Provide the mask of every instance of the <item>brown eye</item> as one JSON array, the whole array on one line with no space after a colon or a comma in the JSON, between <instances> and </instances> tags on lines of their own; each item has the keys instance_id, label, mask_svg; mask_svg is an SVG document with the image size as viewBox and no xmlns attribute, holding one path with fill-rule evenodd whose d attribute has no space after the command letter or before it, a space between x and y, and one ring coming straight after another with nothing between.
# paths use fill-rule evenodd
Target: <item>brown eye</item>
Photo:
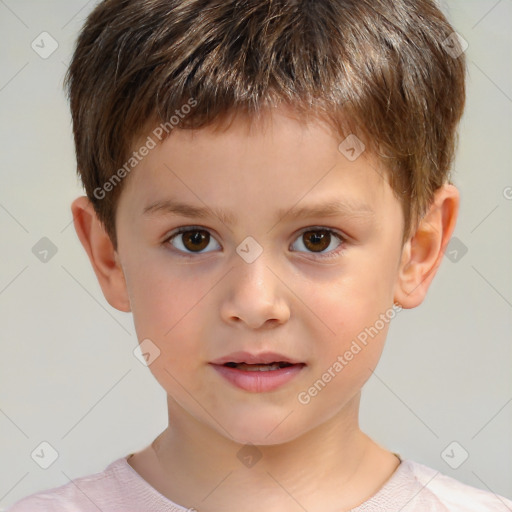
<instances>
[{"instance_id":1,"label":"brown eye","mask_svg":"<svg viewBox=\"0 0 512 512\"><path fill-rule=\"evenodd\" d=\"M214 239L207 230L196 228L191 229L181 229L176 233L169 237L168 242L177 249L188 254L192 253L211 252L209 251L204 251L211 243Z\"/></svg>"},{"instance_id":2,"label":"brown eye","mask_svg":"<svg viewBox=\"0 0 512 512\"><path fill-rule=\"evenodd\" d=\"M304 245L310 250L317 252L321 252L325 250L329 245L331 238L330 232L324 231L308 231L302 234L306 243Z\"/></svg>"},{"instance_id":3,"label":"brown eye","mask_svg":"<svg viewBox=\"0 0 512 512\"><path fill-rule=\"evenodd\" d=\"M306 252L315 253L322 257L336 256L337 250L343 243L344 239L341 235L334 231L329 229L319 229L309 229L301 233L294 245L298 245L302 247L294 248L294 250L304 251L305 249Z\"/></svg>"},{"instance_id":4,"label":"brown eye","mask_svg":"<svg viewBox=\"0 0 512 512\"><path fill-rule=\"evenodd\" d=\"M194 251L200 251L207 247L209 242L209 233L205 231L201 230L202 231L192 231L186 232L182 234L182 238L184 246L189 250Z\"/></svg>"}]
</instances>

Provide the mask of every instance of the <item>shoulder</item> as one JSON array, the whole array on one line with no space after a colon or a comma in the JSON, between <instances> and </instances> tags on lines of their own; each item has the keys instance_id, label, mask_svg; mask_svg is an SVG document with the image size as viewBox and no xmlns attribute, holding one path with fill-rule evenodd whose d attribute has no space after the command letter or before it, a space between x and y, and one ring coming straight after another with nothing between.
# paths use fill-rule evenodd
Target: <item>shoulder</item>
<instances>
[{"instance_id":1,"label":"shoulder","mask_svg":"<svg viewBox=\"0 0 512 512\"><path fill-rule=\"evenodd\" d=\"M61 486L54 488L34 493L20 500L5 511L8 512L98 512L98 510L109 509L114 505L119 505L119 499L122 495L121 483L116 477L117 471L123 459L118 459L110 464L104 471L77 478Z\"/></svg>"},{"instance_id":2,"label":"shoulder","mask_svg":"<svg viewBox=\"0 0 512 512\"><path fill-rule=\"evenodd\" d=\"M406 464L407 468L422 487L450 512L508 512L512 511L512 500L485 490L479 489L463 483L436 470L411 460L407 460L403 462Z\"/></svg>"}]
</instances>

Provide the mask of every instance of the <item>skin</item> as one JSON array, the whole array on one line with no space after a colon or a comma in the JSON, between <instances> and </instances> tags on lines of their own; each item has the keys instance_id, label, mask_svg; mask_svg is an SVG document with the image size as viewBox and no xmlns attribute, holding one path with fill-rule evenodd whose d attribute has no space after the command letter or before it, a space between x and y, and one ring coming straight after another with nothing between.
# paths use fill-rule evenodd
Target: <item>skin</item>
<instances>
[{"instance_id":1,"label":"skin","mask_svg":"<svg viewBox=\"0 0 512 512\"><path fill-rule=\"evenodd\" d=\"M403 211L376 159L367 150L352 163L337 149L342 139L320 120L301 122L282 107L251 123L238 115L227 131L177 129L137 165L125 182L116 213L117 252L84 195L72 203L76 231L90 259L106 299L115 309L132 312L139 341L150 338L161 353L148 367L168 395L169 427L149 446L132 456L128 462L148 483L175 503L204 512L256 511L339 512L359 505L378 491L398 468L398 459L359 430L358 417L361 389L380 359L389 326L388 322L308 404L299 403L298 395L312 386L362 332L397 303L406 310L422 303L454 228L460 199L456 187L446 184L437 191L429 210L402 246ZM275 391L262 393L243 391L221 378L208 362L238 350L253 352L276 351L307 364L295 378ZM232 213L236 222L232 226L215 216L192 218L167 214L144 215L142 210L153 202L173 197L197 207L223 208ZM321 204L336 197L347 207L343 214L302 218L276 216L279 209ZM182 235L168 241L176 227L197 226L211 235L198 254ZM329 243L316 249L333 257L323 258L301 233L307 229L330 229L345 236L341 243L332 233ZM235 250L250 235L264 250L252 264L244 261ZM236 455L249 442L261 458L251 467L246 467ZM356 213L349 205L363 203L369 211Z\"/></svg>"}]
</instances>

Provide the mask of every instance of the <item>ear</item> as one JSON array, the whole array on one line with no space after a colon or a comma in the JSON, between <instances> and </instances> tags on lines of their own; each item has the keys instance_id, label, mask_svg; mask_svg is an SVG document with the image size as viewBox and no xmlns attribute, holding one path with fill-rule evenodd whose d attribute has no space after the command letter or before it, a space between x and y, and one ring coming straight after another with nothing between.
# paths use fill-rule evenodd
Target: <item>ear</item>
<instances>
[{"instance_id":1,"label":"ear","mask_svg":"<svg viewBox=\"0 0 512 512\"><path fill-rule=\"evenodd\" d=\"M417 228L404 245L397 280L395 287L394 301L401 304L403 308L413 308L421 304L425 297L428 289L441 263L447 245L455 227L459 205L459 193L455 186L446 183L435 192L434 199L427 212L421 220Z\"/></svg>"},{"instance_id":2,"label":"ear","mask_svg":"<svg viewBox=\"0 0 512 512\"><path fill-rule=\"evenodd\" d=\"M71 207L75 230L89 258L105 297L109 304L120 311L129 312L131 308L124 273L120 264L118 256L109 237L102 224L98 218L90 200L85 196L81 196L73 201Z\"/></svg>"}]
</instances>

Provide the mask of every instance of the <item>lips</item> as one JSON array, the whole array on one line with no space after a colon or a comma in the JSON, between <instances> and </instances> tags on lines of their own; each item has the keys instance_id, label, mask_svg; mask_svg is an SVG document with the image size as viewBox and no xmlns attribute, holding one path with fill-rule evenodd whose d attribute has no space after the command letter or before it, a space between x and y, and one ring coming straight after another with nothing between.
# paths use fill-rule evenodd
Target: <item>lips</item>
<instances>
[{"instance_id":1,"label":"lips","mask_svg":"<svg viewBox=\"0 0 512 512\"><path fill-rule=\"evenodd\" d=\"M258 366L265 365L278 364L282 367L298 364L305 364L294 358L289 357L285 355L273 352L264 352L257 354L239 351L241 352L235 352L215 360L211 362L211 364L218 365L229 365L234 368L237 364L254 365Z\"/></svg>"},{"instance_id":2,"label":"lips","mask_svg":"<svg viewBox=\"0 0 512 512\"><path fill-rule=\"evenodd\" d=\"M301 373L306 364L288 356L273 352L264 352L257 354L246 352L236 352L210 362L210 364L220 376L227 380L232 385L243 390L254 393L271 392L286 384Z\"/></svg>"},{"instance_id":3,"label":"lips","mask_svg":"<svg viewBox=\"0 0 512 512\"><path fill-rule=\"evenodd\" d=\"M248 392L255 393L272 392L285 385L302 373L305 363L293 363L289 361L273 362L263 364L239 362L230 361L220 364L224 358L220 358L216 363L211 363L211 367L215 370L217 374L227 381L233 386ZM245 356L242 357L246 359L254 360L254 358L268 360L269 356L268 352L264 358L261 353L253 358ZM238 358L230 354L229 359ZM279 355L278 359L283 359L283 355ZM272 355L272 359L276 358Z\"/></svg>"},{"instance_id":4,"label":"lips","mask_svg":"<svg viewBox=\"0 0 512 512\"><path fill-rule=\"evenodd\" d=\"M293 365L287 362L275 362L267 364L253 364L241 363L229 362L222 365L224 366L244 371L273 371L288 367Z\"/></svg>"}]
</instances>

